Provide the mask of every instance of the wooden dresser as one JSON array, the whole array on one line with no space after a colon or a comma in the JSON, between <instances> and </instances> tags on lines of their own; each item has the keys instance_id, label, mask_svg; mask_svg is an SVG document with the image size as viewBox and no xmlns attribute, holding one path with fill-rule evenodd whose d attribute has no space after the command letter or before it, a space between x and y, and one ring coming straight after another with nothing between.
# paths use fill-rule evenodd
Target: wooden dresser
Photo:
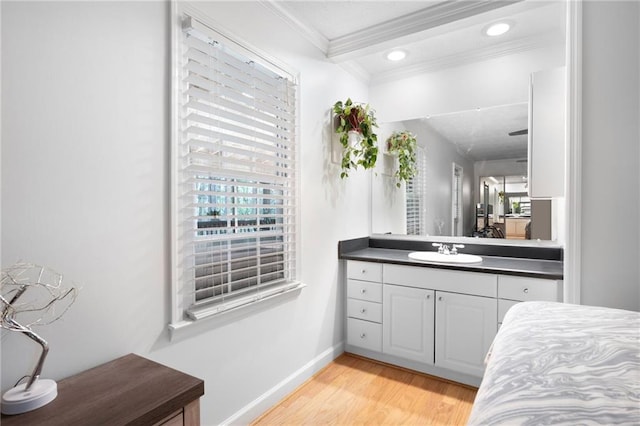
<instances>
[{"instance_id":1,"label":"wooden dresser","mask_svg":"<svg viewBox=\"0 0 640 426\"><path fill-rule=\"evenodd\" d=\"M199 399L204 393L204 381L134 354L130 354L107 363L62 380L58 382L58 397L50 403L36 410L18 415L10 416L2 415L1 426L26 425L88 425L95 426L140 425L195 426L200 425L200 408Z\"/></svg>"}]
</instances>

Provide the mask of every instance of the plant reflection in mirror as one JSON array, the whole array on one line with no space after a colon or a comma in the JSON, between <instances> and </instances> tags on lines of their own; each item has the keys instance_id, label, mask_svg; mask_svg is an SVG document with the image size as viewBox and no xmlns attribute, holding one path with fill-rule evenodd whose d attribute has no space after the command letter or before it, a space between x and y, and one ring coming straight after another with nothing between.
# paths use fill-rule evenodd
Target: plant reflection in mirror
<instances>
[{"instance_id":1,"label":"plant reflection in mirror","mask_svg":"<svg viewBox=\"0 0 640 426\"><path fill-rule=\"evenodd\" d=\"M396 187L400 187L403 180L407 182L417 174L416 160L417 140L415 135L407 131L395 131L387 140L387 151L391 154L397 155L398 159L398 168L395 172L394 175L397 179Z\"/></svg>"}]
</instances>

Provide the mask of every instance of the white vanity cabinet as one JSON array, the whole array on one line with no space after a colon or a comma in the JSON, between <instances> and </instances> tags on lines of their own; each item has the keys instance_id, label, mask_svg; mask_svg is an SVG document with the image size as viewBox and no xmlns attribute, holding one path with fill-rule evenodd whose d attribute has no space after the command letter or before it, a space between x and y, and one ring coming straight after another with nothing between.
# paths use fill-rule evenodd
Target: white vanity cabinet
<instances>
[{"instance_id":1,"label":"white vanity cabinet","mask_svg":"<svg viewBox=\"0 0 640 426\"><path fill-rule=\"evenodd\" d=\"M346 351L378 360L475 386L479 385L484 372L484 360L504 314L509 307L524 300L561 300L561 281L488 273L395 264L367 262L348 260L347 265L347 328Z\"/></svg>"},{"instance_id":2,"label":"white vanity cabinet","mask_svg":"<svg viewBox=\"0 0 640 426\"><path fill-rule=\"evenodd\" d=\"M434 352L428 357L424 357L436 366L480 377L484 371L484 358L497 330L497 275L480 273L411 266L384 264L383 269L383 312L383 341L387 343L388 335L403 328L403 336L422 336L426 334L421 330L425 327L425 321L420 317L412 322L409 318L403 320L397 327L394 323L395 317L387 314L387 293L397 293L401 287L406 294L413 289L415 296L412 302L417 306L420 300L425 305L429 306L433 330L430 334L433 343L429 348ZM412 354L395 350L393 354L407 358L417 360ZM424 315L426 308L419 312L414 308L411 312ZM436 298L430 305L428 295L432 299ZM408 304L402 307L410 310ZM409 344L404 341L403 348ZM426 295L420 299L422 292ZM392 324L387 324L388 319Z\"/></svg>"},{"instance_id":3,"label":"white vanity cabinet","mask_svg":"<svg viewBox=\"0 0 640 426\"><path fill-rule=\"evenodd\" d=\"M504 316L510 307L522 301L562 301L562 280L553 280L527 277L523 277L504 275L498 276L498 325L501 325Z\"/></svg>"},{"instance_id":4,"label":"white vanity cabinet","mask_svg":"<svg viewBox=\"0 0 640 426\"><path fill-rule=\"evenodd\" d=\"M433 365L434 359L434 291L425 289L385 284L383 288L383 352L389 354Z\"/></svg>"},{"instance_id":5,"label":"white vanity cabinet","mask_svg":"<svg viewBox=\"0 0 640 426\"><path fill-rule=\"evenodd\" d=\"M484 360L497 331L496 317L497 313L497 302L495 298L485 297L439 291L436 292L435 313L436 330L435 335L435 365L480 377L484 374Z\"/></svg>"},{"instance_id":6,"label":"white vanity cabinet","mask_svg":"<svg viewBox=\"0 0 640 426\"><path fill-rule=\"evenodd\" d=\"M382 352L382 264L354 261L348 261L347 266L347 344L374 351Z\"/></svg>"}]
</instances>

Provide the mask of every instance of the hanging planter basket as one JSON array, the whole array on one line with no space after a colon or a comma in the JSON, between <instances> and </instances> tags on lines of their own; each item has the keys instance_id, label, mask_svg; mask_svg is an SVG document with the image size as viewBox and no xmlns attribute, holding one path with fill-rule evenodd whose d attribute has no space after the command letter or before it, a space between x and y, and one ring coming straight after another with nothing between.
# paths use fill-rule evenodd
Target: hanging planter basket
<instances>
[{"instance_id":1,"label":"hanging planter basket","mask_svg":"<svg viewBox=\"0 0 640 426\"><path fill-rule=\"evenodd\" d=\"M373 128L377 126L374 111L370 109L369 104L354 104L350 98L345 102L339 101L334 104L333 111L336 115L336 125L335 132L339 135L342 148L341 171L340 178L346 178L351 170L355 170L360 166L365 169L369 169L374 167L376 163L378 151L377 142L377 135L373 132Z\"/></svg>"}]
</instances>

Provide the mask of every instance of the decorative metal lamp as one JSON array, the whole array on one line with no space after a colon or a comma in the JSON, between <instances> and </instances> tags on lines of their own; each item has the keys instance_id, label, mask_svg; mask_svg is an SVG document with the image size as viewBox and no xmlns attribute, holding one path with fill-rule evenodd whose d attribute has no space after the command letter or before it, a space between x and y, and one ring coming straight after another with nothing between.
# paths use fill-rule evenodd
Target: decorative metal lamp
<instances>
[{"instance_id":1,"label":"decorative metal lamp","mask_svg":"<svg viewBox=\"0 0 640 426\"><path fill-rule=\"evenodd\" d=\"M49 348L48 343L32 330L32 326L49 324L60 318L75 300L77 292L75 288L64 289L62 285L63 278L61 274L44 267L28 263L19 263L3 270L0 282L0 328L22 333L40 345L43 349L32 373L21 378L16 385L2 396L1 410L3 414L12 415L27 412L43 406L54 400L57 395L57 385L55 381L47 379L39 379ZM27 383L19 383L28 378Z\"/></svg>"}]
</instances>

